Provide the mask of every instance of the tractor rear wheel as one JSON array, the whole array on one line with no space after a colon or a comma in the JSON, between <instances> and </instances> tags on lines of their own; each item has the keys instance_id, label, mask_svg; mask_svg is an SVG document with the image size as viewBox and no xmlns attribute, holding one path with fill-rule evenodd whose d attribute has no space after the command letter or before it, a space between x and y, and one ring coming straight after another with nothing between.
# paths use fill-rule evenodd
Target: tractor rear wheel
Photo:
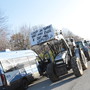
<instances>
[{"instance_id":1,"label":"tractor rear wheel","mask_svg":"<svg viewBox=\"0 0 90 90\"><path fill-rule=\"evenodd\" d=\"M84 70L88 68L88 65L87 60L85 56L83 51L81 49L81 60L80 58L83 69Z\"/></svg>"},{"instance_id":2,"label":"tractor rear wheel","mask_svg":"<svg viewBox=\"0 0 90 90\"><path fill-rule=\"evenodd\" d=\"M83 75L83 70L80 59L81 58L73 57L71 61L72 69L76 77L79 77Z\"/></svg>"}]
</instances>

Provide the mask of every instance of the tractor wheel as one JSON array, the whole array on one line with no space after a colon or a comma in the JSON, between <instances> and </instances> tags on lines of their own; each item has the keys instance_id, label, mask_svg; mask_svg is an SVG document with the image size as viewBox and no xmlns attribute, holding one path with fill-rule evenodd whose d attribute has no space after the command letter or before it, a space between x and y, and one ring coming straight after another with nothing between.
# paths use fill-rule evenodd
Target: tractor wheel
<instances>
[{"instance_id":1,"label":"tractor wheel","mask_svg":"<svg viewBox=\"0 0 90 90\"><path fill-rule=\"evenodd\" d=\"M90 60L90 52L84 51L86 52L84 52L86 57L89 62Z\"/></svg>"},{"instance_id":2,"label":"tractor wheel","mask_svg":"<svg viewBox=\"0 0 90 90\"><path fill-rule=\"evenodd\" d=\"M87 59L86 58L83 51L81 51L81 60L80 58L83 70L87 69L88 67Z\"/></svg>"},{"instance_id":3,"label":"tractor wheel","mask_svg":"<svg viewBox=\"0 0 90 90\"><path fill-rule=\"evenodd\" d=\"M26 90L28 87L28 83L29 83L27 79L22 79L20 90Z\"/></svg>"},{"instance_id":4,"label":"tractor wheel","mask_svg":"<svg viewBox=\"0 0 90 90\"><path fill-rule=\"evenodd\" d=\"M55 74L54 70L54 66L53 63L49 63L47 67L47 71L46 69L47 73L47 75L50 79L52 82L58 81L59 79L59 77Z\"/></svg>"},{"instance_id":5,"label":"tractor wheel","mask_svg":"<svg viewBox=\"0 0 90 90\"><path fill-rule=\"evenodd\" d=\"M76 57L73 57L71 61L72 69L76 77L79 77L83 75L83 70L80 59Z\"/></svg>"}]
</instances>

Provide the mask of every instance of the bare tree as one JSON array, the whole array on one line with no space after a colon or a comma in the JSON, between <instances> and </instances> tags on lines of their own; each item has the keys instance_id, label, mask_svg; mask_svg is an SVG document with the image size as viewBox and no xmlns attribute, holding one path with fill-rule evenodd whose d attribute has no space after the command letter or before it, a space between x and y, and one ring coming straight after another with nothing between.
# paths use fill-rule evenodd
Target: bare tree
<instances>
[{"instance_id":1,"label":"bare tree","mask_svg":"<svg viewBox=\"0 0 90 90\"><path fill-rule=\"evenodd\" d=\"M7 47L8 49L8 44L7 33L6 29L7 31L6 27L6 23L5 25L6 21L6 17L3 15L2 14L0 11L0 51L5 50Z\"/></svg>"},{"instance_id":2,"label":"bare tree","mask_svg":"<svg viewBox=\"0 0 90 90\"><path fill-rule=\"evenodd\" d=\"M6 29L7 27L6 23L7 25L7 17L5 16L4 15L0 10L0 29Z\"/></svg>"},{"instance_id":3,"label":"bare tree","mask_svg":"<svg viewBox=\"0 0 90 90\"><path fill-rule=\"evenodd\" d=\"M20 32L11 36L11 38L10 42L12 50L21 50L26 49L24 50L29 49L30 49L30 27L28 27L25 25L20 28Z\"/></svg>"},{"instance_id":4,"label":"bare tree","mask_svg":"<svg viewBox=\"0 0 90 90\"><path fill-rule=\"evenodd\" d=\"M24 36L20 33L16 34L15 34L11 36L10 45L11 43L11 49L14 50L20 50L24 49Z\"/></svg>"},{"instance_id":5,"label":"bare tree","mask_svg":"<svg viewBox=\"0 0 90 90\"><path fill-rule=\"evenodd\" d=\"M30 33L31 29L29 25L29 27L25 25L20 28L20 32L24 37L24 46L26 49L30 49Z\"/></svg>"},{"instance_id":6,"label":"bare tree","mask_svg":"<svg viewBox=\"0 0 90 90\"><path fill-rule=\"evenodd\" d=\"M67 28L63 28L63 34L65 38L74 38L75 41L79 41L82 40L82 36L81 38L80 36L76 35L68 29Z\"/></svg>"}]
</instances>

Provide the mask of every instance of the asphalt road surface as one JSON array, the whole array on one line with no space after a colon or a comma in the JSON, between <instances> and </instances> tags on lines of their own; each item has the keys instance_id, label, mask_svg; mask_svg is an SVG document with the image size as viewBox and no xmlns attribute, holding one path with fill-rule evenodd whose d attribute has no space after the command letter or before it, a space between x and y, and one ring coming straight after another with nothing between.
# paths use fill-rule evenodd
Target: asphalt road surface
<instances>
[{"instance_id":1,"label":"asphalt road surface","mask_svg":"<svg viewBox=\"0 0 90 90\"><path fill-rule=\"evenodd\" d=\"M69 74L64 76L60 78L60 80L54 83L51 82L48 78L44 77L41 78L30 85L29 84L29 88L26 90L90 90L90 62L88 62L88 69L84 71L84 72L83 76L82 76L78 78L75 77L72 71L69 72Z\"/></svg>"}]
</instances>

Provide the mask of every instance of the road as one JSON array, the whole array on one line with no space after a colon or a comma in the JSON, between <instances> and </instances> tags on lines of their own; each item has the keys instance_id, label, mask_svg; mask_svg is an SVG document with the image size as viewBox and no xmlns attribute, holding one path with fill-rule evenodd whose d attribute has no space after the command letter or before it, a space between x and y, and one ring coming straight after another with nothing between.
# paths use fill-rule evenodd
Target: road
<instances>
[{"instance_id":1,"label":"road","mask_svg":"<svg viewBox=\"0 0 90 90\"><path fill-rule=\"evenodd\" d=\"M69 74L64 76L60 78L60 80L54 83L51 82L48 78L44 77L43 77L37 81L30 85L29 84L29 88L26 90L90 90L90 62L88 62L88 69L84 71L84 72L83 76L82 76L78 78L77 78L74 76L72 71L69 72Z\"/></svg>"}]
</instances>

